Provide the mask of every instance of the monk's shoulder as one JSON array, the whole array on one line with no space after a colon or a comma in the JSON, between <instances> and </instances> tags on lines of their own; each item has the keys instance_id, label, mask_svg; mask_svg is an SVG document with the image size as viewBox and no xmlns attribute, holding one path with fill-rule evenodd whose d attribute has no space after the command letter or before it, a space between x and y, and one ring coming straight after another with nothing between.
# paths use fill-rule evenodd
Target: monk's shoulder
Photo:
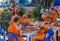
<instances>
[{"instance_id":1,"label":"monk's shoulder","mask_svg":"<svg viewBox=\"0 0 60 41\"><path fill-rule=\"evenodd\" d=\"M48 26L45 24L43 25L44 29L48 29Z\"/></svg>"}]
</instances>

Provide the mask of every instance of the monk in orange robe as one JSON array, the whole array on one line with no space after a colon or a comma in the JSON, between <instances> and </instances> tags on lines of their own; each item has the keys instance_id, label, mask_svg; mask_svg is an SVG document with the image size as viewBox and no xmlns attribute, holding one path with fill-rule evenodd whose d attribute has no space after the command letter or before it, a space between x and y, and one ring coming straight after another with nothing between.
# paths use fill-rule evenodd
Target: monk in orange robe
<instances>
[{"instance_id":1,"label":"monk in orange robe","mask_svg":"<svg viewBox=\"0 0 60 41\"><path fill-rule=\"evenodd\" d=\"M27 41L23 39L22 38L20 32L20 27L19 29L20 25L19 27L20 23L19 25L19 19L15 14L10 21L10 24L8 28L8 32L10 32L14 33L18 36L18 40L21 41ZM13 41L16 41L15 37L14 39L13 37ZM8 41L10 41L9 38Z\"/></svg>"},{"instance_id":2,"label":"monk in orange robe","mask_svg":"<svg viewBox=\"0 0 60 41\"><path fill-rule=\"evenodd\" d=\"M42 40L43 39L44 39L46 31L48 30L48 26L44 24L41 23L43 22L40 22L41 26L40 24L40 29L37 35L33 37L32 41L36 41L38 39Z\"/></svg>"},{"instance_id":3,"label":"monk in orange robe","mask_svg":"<svg viewBox=\"0 0 60 41\"><path fill-rule=\"evenodd\" d=\"M58 18L58 14L56 10L52 8L50 15L51 15L52 22L56 22L57 18Z\"/></svg>"}]
</instances>

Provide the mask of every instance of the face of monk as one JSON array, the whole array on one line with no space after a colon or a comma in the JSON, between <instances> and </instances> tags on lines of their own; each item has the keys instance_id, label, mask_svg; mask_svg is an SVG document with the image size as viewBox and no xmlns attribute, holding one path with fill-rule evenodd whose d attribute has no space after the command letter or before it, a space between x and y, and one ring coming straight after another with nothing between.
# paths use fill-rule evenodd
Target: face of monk
<instances>
[{"instance_id":1,"label":"face of monk","mask_svg":"<svg viewBox=\"0 0 60 41\"><path fill-rule=\"evenodd\" d=\"M41 17L44 18L46 18L50 15L49 14L45 12L46 13L43 13Z\"/></svg>"}]
</instances>

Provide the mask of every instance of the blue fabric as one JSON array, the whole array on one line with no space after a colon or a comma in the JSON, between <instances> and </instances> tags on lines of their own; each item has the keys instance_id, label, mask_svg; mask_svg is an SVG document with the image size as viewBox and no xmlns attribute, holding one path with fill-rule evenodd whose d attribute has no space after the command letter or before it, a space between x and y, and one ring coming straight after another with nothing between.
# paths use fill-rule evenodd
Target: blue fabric
<instances>
[{"instance_id":1,"label":"blue fabric","mask_svg":"<svg viewBox=\"0 0 60 41\"><path fill-rule=\"evenodd\" d=\"M5 40L5 36L4 29L2 28L0 28L0 32L4 38L2 39L0 39L0 41L4 41Z\"/></svg>"},{"instance_id":2,"label":"blue fabric","mask_svg":"<svg viewBox=\"0 0 60 41\"><path fill-rule=\"evenodd\" d=\"M50 37L46 38L46 35L43 40L39 40L39 39L35 41L51 41L51 40L53 33L52 29L48 29L46 33L47 34L48 32L49 36Z\"/></svg>"},{"instance_id":3,"label":"blue fabric","mask_svg":"<svg viewBox=\"0 0 60 41\"><path fill-rule=\"evenodd\" d=\"M3 32L5 30L2 28L0 28L0 32Z\"/></svg>"},{"instance_id":4,"label":"blue fabric","mask_svg":"<svg viewBox=\"0 0 60 41\"><path fill-rule=\"evenodd\" d=\"M36 40L39 41L51 41L51 39L44 38L43 40Z\"/></svg>"},{"instance_id":5,"label":"blue fabric","mask_svg":"<svg viewBox=\"0 0 60 41\"><path fill-rule=\"evenodd\" d=\"M28 37L26 35L22 35L22 37Z\"/></svg>"},{"instance_id":6,"label":"blue fabric","mask_svg":"<svg viewBox=\"0 0 60 41\"><path fill-rule=\"evenodd\" d=\"M27 24L25 23L23 23L24 28L26 28Z\"/></svg>"},{"instance_id":7,"label":"blue fabric","mask_svg":"<svg viewBox=\"0 0 60 41\"><path fill-rule=\"evenodd\" d=\"M0 39L0 41L4 41L4 39Z\"/></svg>"},{"instance_id":8,"label":"blue fabric","mask_svg":"<svg viewBox=\"0 0 60 41\"><path fill-rule=\"evenodd\" d=\"M55 0L54 2L54 6L60 6L60 0Z\"/></svg>"},{"instance_id":9,"label":"blue fabric","mask_svg":"<svg viewBox=\"0 0 60 41\"><path fill-rule=\"evenodd\" d=\"M29 41L33 41L31 40L32 38L32 36L29 36Z\"/></svg>"},{"instance_id":10,"label":"blue fabric","mask_svg":"<svg viewBox=\"0 0 60 41\"><path fill-rule=\"evenodd\" d=\"M10 37L10 41L13 41L13 38L16 38L16 41L18 41L18 36L14 33L12 33L8 32L8 36Z\"/></svg>"},{"instance_id":11,"label":"blue fabric","mask_svg":"<svg viewBox=\"0 0 60 41\"><path fill-rule=\"evenodd\" d=\"M47 35L48 32L49 36L48 38L50 39L53 34L53 30L51 28L47 30L49 31L46 32Z\"/></svg>"},{"instance_id":12,"label":"blue fabric","mask_svg":"<svg viewBox=\"0 0 60 41\"><path fill-rule=\"evenodd\" d=\"M35 40L38 41L51 41L51 39L45 38L42 40Z\"/></svg>"}]
</instances>

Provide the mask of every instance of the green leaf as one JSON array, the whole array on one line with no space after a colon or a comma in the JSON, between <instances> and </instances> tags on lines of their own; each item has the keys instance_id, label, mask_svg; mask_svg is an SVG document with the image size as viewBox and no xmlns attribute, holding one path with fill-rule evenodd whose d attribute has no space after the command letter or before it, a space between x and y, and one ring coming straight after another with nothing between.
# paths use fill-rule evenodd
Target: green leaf
<instances>
[{"instance_id":1,"label":"green leaf","mask_svg":"<svg viewBox=\"0 0 60 41\"><path fill-rule=\"evenodd\" d=\"M6 11L7 12L2 13L1 16L1 27L8 28L10 19L11 17L10 13Z\"/></svg>"}]
</instances>

